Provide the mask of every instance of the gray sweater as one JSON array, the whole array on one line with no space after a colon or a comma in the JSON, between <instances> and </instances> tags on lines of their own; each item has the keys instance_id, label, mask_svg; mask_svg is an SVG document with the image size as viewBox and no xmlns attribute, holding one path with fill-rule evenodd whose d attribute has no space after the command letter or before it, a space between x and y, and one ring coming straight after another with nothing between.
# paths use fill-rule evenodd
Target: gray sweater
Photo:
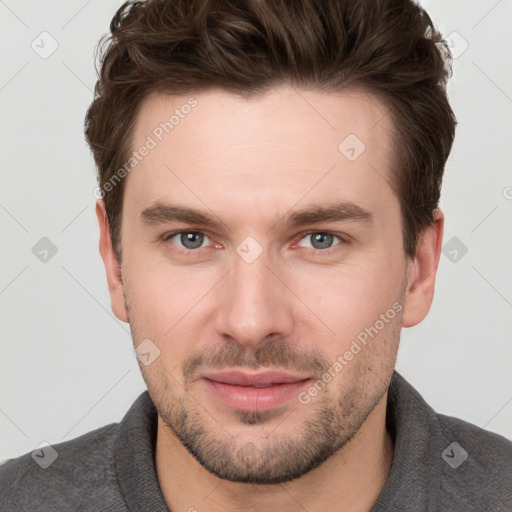
<instances>
[{"instance_id":1,"label":"gray sweater","mask_svg":"<svg viewBox=\"0 0 512 512\"><path fill-rule=\"evenodd\" d=\"M436 414L408 382L395 372L388 394L387 426L395 445L394 458L388 481L371 511L443 511L484 512L512 511L512 444L509 440L458 419ZM121 422L103 427L70 441L43 448L6 462L0 468L0 511L7 512L139 511L157 512L168 511L157 480L154 462L154 453L158 415L147 391L139 396ZM199 497L191 496L191 508L202 510Z\"/></svg>"}]
</instances>

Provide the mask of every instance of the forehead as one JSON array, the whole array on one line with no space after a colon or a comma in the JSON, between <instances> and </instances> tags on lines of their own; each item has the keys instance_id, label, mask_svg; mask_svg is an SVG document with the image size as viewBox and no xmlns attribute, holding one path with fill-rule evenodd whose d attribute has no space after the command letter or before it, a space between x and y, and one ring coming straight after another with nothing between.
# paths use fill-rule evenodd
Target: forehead
<instances>
[{"instance_id":1,"label":"forehead","mask_svg":"<svg viewBox=\"0 0 512 512\"><path fill-rule=\"evenodd\" d=\"M386 105L375 96L356 91L329 93L301 90L283 85L249 100L223 90L211 90L189 95L151 94L142 104L134 127L132 150L144 154L128 174L125 192L125 207L139 210L152 202L165 199L192 202L204 208L211 202L218 209L255 208L259 211L266 208L289 209L298 201L338 195L350 200L370 201L371 197L393 193L389 186L393 125Z\"/></svg>"}]
</instances>

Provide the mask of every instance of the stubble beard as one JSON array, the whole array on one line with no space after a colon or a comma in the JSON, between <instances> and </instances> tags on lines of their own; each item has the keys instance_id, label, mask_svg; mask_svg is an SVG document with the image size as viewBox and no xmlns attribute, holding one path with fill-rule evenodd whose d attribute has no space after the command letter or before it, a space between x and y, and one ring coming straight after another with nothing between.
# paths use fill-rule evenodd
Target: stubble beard
<instances>
[{"instance_id":1,"label":"stubble beard","mask_svg":"<svg viewBox=\"0 0 512 512\"><path fill-rule=\"evenodd\" d=\"M329 383L324 394L310 403L291 413L278 410L262 412L246 411L231 411L237 422L236 429L245 428L255 429L255 441L238 442L236 432L231 432L223 425L225 418L217 418L203 406L186 383L184 387L169 375L159 359L148 368L138 363L150 395L161 419L171 433L205 469L219 478L235 482L253 484L279 484L299 478L320 465L344 446L356 435L365 421L386 394L393 373L400 336L401 315L397 315L379 344L387 354L374 354L358 366L359 374L351 373L350 383L344 376L343 371ZM267 355L269 361L290 350L288 345L283 345L283 351L277 342ZM294 434L288 434L283 430L292 414L301 415L297 422ZM138 335L134 324L130 321L134 343L140 342L144 337ZM238 345L239 353L232 358L231 363L247 361L246 354L242 356ZM270 433L263 435L264 425L270 425ZM335 399L329 392L335 385L337 393ZM375 347L366 347L367 355ZM317 358L317 364L327 362Z\"/></svg>"}]
</instances>

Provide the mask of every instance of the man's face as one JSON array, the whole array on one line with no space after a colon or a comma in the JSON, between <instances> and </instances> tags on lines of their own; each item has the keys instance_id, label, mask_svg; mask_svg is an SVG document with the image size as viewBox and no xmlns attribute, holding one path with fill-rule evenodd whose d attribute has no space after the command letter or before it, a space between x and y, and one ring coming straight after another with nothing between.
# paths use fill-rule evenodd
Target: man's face
<instances>
[{"instance_id":1,"label":"man's face","mask_svg":"<svg viewBox=\"0 0 512 512\"><path fill-rule=\"evenodd\" d=\"M148 135L156 144L127 176L122 217L122 287L134 342L150 349L141 370L161 419L204 467L221 478L245 482L274 483L298 477L320 464L348 441L378 404L382 404L396 360L406 286L407 262L404 256L399 202L389 185L391 177L391 119L384 104L373 97L354 92L339 94L299 91L283 87L247 101L226 92L210 91L194 95L196 106L182 109L190 97L153 95L144 102L134 130L133 151L148 143ZM178 109L180 116L168 133L157 128ZM125 305L117 302L118 317Z\"/></svg>"}]
</instances>

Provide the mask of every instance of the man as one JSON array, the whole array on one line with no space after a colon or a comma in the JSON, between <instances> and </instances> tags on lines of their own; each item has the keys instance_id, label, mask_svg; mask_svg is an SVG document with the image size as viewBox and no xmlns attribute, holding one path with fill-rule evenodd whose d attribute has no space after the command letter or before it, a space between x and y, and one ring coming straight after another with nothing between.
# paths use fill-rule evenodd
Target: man
<instances>
[{"instance_id":1,"label":"man","mask_svg":"<svg viewBox=\"0 0 512 512\"><path fill-rule=\"evenodd\" d=\"M28 454L1 466L2 510L270 511L512 510L512 443L460 420L436 414L394 369L401 328L416 325L426 317L432 301L443 232L443 215L438 206L443 170L452 145L456 122L444 90L450 71L448 50L425 12L409 0L260 0L230 1L150 0L123 5L113 19L94 100L86 116L86 134L99 170L97 213L100 229L100 243L114 314L130 325L140 368L148 388L136 401L120 424L113 424L54 447L59 457L44 469Z\"/></svg>"}]
</instances>

